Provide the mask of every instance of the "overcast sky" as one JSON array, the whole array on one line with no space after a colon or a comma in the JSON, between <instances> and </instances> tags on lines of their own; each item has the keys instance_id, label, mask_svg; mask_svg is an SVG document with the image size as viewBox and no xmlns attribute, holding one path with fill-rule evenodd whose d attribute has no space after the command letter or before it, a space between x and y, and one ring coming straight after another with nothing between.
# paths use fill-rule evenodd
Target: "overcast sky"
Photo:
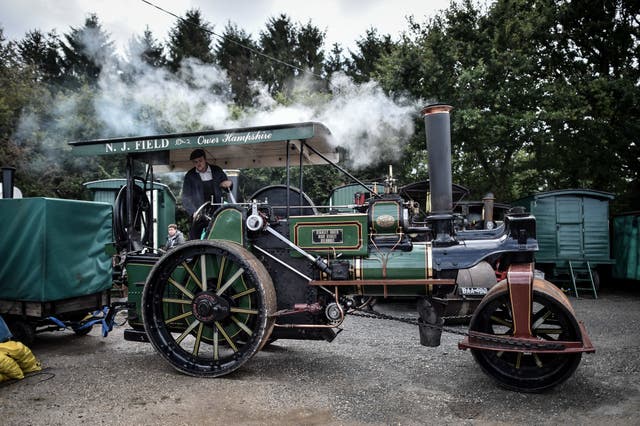
<instances>
[{"instance_id":1,"label":"overcast sky","mask_svg":"<svg viewBox=\"0 0 640 426\"><path fill-rule=\"evenodd\" d=\"M391 34L396 41L400 33L408 28L406 17L412 15L421 23L449 5L449 0L226 0L148 0L154 4L183 17L188 9L199 8L206 20L214 25L214 31L221 35L227 22L231 21L252 35L255 41L269 18L285 13L295 22L306 24L309 20L320 29L326 31L325 49L329 50L333 43L340 43L346 49L355 50L355 41L362 37L369 27L377 28L380 34ZM20 40L28 30L39 29L46 33L54 28L59 35L68 33L70 27L83 27L85 18L91 13L96 13L104 28L111 36L120 52L133 35L141 35L147 24L157 39L165 43L170 28L175 25L175 18L139 0L0 0L0 24L4 29L5 39Z\"/></svg>"}]
</instances>

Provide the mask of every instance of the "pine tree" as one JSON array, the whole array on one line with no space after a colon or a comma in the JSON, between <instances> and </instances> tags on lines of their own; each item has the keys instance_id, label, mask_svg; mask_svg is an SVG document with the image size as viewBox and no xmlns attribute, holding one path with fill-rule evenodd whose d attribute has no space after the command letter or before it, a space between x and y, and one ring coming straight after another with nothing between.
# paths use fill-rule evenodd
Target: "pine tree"
<instances>
[{"instance_id":1,"label":"pine tree","mask_svg":"<svg viewBox=\"0 0 640 426\"><path fill-rule=\"evenodd\" d=\"M71 32L64 35L64 39L61 43L63 54L63 72L67 83L76 88L85 81L90 85L96 84L102 70L106 65L115 59L115 50L109 35L102 29L97 15L92 14L86 19L84 27L78 28L71 28Z\"/></svg>"},{"instance_id":2,"label":"pine tree","mask_svg":"<svg viewBox=\"0 0 640 426\"><path fill-rule=\"evenodd\" d=\"M204 63L214 63L214 56L212 51L213 37L213 27L203 19L201 12L196 8L186 12L185 17L177 21L175 25L170 31L168 47L169 53L169 59L168 64L171 71L176 72L179 70L182 62L185 58L194 58L199 60Z\"/></svg>"},{"instance_id":3,"label":"pine tree","mask_svg":"<svg viewBox=\"0 0 640 426\"><path fill-rule=\"evenodd\" d=\"M36 78L40 81L51 84L59 83L62 75L62 59L60 51L60 40L54 30L46 35L38 30L34 30L28 32L23 39L18 42L17 47L21 60L25 65L33 67L36 74Z\"/></svg>"},{"instance_id":4,"label":"pine tree","mask_svg":"<svg viewBox=\"0 0 640 426\"><path fill-rule=\"evenodd\" d=\"M245 31L238 29L237 25L228 23L223 34L222 40L218 42L215 52L216 61L227 73L231 86L235 103L240 106L250 106L255 92L251 89L251 82L257 78L257 74L255 70L255 64L257 60L255 52L258 48L255 43Z\"/></svg>"}]
</instances>

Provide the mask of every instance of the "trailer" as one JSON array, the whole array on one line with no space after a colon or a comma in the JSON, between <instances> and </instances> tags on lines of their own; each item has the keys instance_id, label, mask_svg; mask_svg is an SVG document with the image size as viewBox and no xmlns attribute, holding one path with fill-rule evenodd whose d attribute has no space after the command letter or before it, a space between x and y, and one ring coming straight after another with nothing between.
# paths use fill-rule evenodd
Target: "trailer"
<instances>
[{"instance_id":1,"label":"trailer","mask_svg":"<svg viewBox=\"0 0 640 426\"><path fill-rule=\"evenodd\" d=\"M595 352L583 325L577 319L566 296L552 284L534 276L534 253L538 248L534 217L527 213L507 214L501 224L490 229L455 229L452 203L449 105L431 105L424 109L430 177L431 209L425 217L398 193L390 170L382 191L374 191L338 164L338 154L329 129L320 123L312 122L75 142L70 144L77 155L122 155L127 160L126 213L117 246L126 250L129 315L125 338L151 344L170 366L185 374L200 377L222 377L242 367L264 346L276 339L334 340L343 327L346 316L361 314L353 298L359 296L391 297L397 295L416 298L418 320L414 320L423 346L438 346L443 329L442 314L448 297L466 276L479 281L495 278L496 267L507 278L493 286L477 308L459 348L469 350L481 368L501 386L523 392L542 392L567 380L578 367L582 354ZM298 182L291 182L289 172L276 205L270 196L241 201L230 198L221 203L205 202L194 215L208 223L202 239L190 241L165 253L154 250L149 236L141 236L136 221L147 200L134 189L133 162L145 163L150 183L159 171L184 171L192 166L188 156L196 148L205 149L207 157L223 168L272 167L300 167ZM320 164L335 167L370 195L354 209L340 213L330 210L339 206L316 206L304 192L304 168ZM369 313L383 320L394 319Z\"/></svg>"},{"instance_id":2,"label":"trailer","mask_svg":"<svg viewBox=\"0 0 640 426\"><path fill-rule=\"evenodd\" d=\"M105 307L110 306L112 260L107 248L112 242L112 209L110 204L46 198L0 198L0 223L4 224L0 245L0 314L6 321L15 338L29 346L38 332L68 328L80 335L88 333L93 325L106 319Z\"/></svg>"}]
</instances>

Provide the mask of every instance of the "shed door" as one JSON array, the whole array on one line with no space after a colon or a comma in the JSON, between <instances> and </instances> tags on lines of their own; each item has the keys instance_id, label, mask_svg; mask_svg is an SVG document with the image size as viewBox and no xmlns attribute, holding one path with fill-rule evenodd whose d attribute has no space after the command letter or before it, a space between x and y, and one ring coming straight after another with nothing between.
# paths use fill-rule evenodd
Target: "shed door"
<instances>
[{"instance_id":1,"label":"shed door","mask_svg":"<svg viewBox=\"0 0 640 426\"><path fill-rule=\"evenodd\" d=\"M557 254L558 258L570 259L574 258L578 259L583 257L583 237L582 233L583 223L583 217L582 198L576 197L556 197L556 204L557 234Z\"/></svg>"}]
</instances>

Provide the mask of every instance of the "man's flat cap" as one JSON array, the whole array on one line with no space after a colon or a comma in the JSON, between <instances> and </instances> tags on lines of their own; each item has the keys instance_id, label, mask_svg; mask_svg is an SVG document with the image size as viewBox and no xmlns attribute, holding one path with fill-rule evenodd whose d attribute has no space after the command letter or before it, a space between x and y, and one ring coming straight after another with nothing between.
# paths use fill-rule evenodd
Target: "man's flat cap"
<instances>
[{"instance_id":1,"label":"man's flat cap","mask_svg":"<svg viewBox=\"0 0 640 426\"><path fill-rule=\"evenodd\" d=\"M204 157L205 157L205 151L202 149L195 149L190 155L190 160L193 160L197 158Z\"/></svg>"}]
</instances>

